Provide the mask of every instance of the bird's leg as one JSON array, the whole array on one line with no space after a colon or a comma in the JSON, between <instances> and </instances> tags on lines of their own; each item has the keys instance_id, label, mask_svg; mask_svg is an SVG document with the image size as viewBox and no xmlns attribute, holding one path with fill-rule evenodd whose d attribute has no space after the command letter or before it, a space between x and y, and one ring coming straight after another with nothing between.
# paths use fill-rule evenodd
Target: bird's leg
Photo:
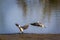
<instances>
[{"instance_id":1,"label":"bird's leg","mask_svg":"<svg viewBox=\"0 0 60 40\"><path fill-rule=\"evenodd\" d=\"M22 34L24 33L23 31Z\"/></svg>"}]
</instances>

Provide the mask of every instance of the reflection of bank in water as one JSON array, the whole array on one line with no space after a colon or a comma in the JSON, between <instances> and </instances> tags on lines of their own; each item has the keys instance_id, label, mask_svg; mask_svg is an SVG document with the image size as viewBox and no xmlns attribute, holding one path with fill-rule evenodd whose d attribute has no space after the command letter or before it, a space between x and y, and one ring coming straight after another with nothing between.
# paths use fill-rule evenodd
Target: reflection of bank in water
<instances>
[{"instance_id":1,"label":"reflection of bank in water","mask_svg":"<svg viewBox=\"0 0 60 40\"><path fill-rule=\"evenodd\" d=\"M46 17L46 15L49 21L51 16L52 12L51 14L52 10L56 10L58 4L57 4L59 0L38 0L38 3L40 2L41 4L42 2L43 8L42 12L43 11L42 19L43 21ZM23 11L24 15L23 13L24 17L27 15L27 9L28 3L27 5L28 0L26 3L26 0L16 0L18 1L18 5L21 6L22 6ZM36 3L35 0L34 1L34 2L33 1L33 0L32 1L30 0L30 3L35 3ZM37 5L37 4L32 4L35 5ZM30 11L31 13L33 12L31 11ZM31 4L29 4L31 5L33 5ZM37 6L37 8L38 8L38 7ZM40 12L39 11L39 13L40 13Z\"/></svg>"},{"instance_id":2,"label":"reflection of bank in water","mask_svg":"<svg viewBox=\"0 0 60 40\"><path fill-rule=\"evenodd\" d=\"M46 16L47 15L48 16L48 20L50 20L52 10L56 10L58 4L57 4L59 0L43 0L42 2L44 6L43 9L43 20Z\"/></svg>"},{"instance_id":3,"label":"reflection of bank in water","mask_svg":"<svg viewBox=\"0 0 60 40\"><path fill-rule=\"evenodd\" d=\"M26 0L17 0L17 4L20 6L22 6L23 12L23 13L24 18L27 14L27 5Z\"/></svg>"},{"instance_id":4,"label":"reflection of bank in water","mask_svg":"<svg viewBox=\"0 0 60 40\"><path fill-rule=\"evenodd\" d=\"M52 11L56 12L58 8L59 10L60 8L60 0L43 0L42 2L44 6L43 9L43 18L42 16L43 20L46 16L48 17L48 21L50 21L51 17L52 13L53 15ZM55 12L54 14L56 14Z\"/></svg>"}]
</instances>

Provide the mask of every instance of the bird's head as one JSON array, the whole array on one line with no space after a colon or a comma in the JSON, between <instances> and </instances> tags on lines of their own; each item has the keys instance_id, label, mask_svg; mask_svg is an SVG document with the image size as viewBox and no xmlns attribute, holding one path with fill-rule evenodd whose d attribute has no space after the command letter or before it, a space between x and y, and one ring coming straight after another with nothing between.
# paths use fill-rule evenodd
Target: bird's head
<instances>
[{"instance_id":1,"label":"bird's head","mask_svg":"<svg viewBox=\"0 0 60 40\"><path fill-rule=\"evenodd\" d=\"M39 21L37 21L38 24L43 24Z\"/></svg>"},{"instance_id":2,"label":"bird's head","mask_svg":"<svg viewBox=\"0 0 60 40\"><path fill-rule=\"evenodd\" d=\"M37 23L40 23L40 21L37 21Z\"/></svg>"}]
</instances>

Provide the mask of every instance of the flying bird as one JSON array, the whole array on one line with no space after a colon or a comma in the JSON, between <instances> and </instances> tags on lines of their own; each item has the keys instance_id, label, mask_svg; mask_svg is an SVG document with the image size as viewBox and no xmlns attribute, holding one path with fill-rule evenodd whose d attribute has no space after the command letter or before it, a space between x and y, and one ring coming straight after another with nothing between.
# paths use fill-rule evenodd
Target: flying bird
<instances>
[{"instance_id":1,"label":"flying bird","mask_svg":"<svg viewBox=\"0 0 60 40\"><path fill-rule=\"evenodd\" d=\"M23 26L19 25L20 24L15 24L19 29L21 32L22 33L24 33L22 32L30 26L27 24Z\"/></svg>"},{"instance_id":2,"label":"flying bird","mask_svg":"<svg viewBox=\"0 0 60 40\"><path fill-rule=\"evenodd\" d=\"M40 27L45 28L45 25L38 21L37 22L31 23L30 24L30 25Z\"/></svg>"}]
</instances>

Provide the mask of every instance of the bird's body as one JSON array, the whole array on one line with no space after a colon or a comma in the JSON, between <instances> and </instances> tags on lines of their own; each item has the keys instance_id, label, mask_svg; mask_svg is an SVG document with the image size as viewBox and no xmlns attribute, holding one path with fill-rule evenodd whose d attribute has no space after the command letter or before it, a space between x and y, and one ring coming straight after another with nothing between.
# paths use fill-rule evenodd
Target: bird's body
<instances>
[{"instance_id":1,"label":"bird's body","mask_svg":"<svg viewBox=\"0 0 60 40\"><path fill-rule=\"evenodd\" d=\"M33 26L35 26L44 28L45 26L45 25L39 22L35 22L33 23L29 23Z\"/></svg>"},{"instance_id":2,"label":"bird's body","mask_svg":"<svg viewBox=\"0 0 60 40\"><path fill-rule=\"evenodd\" d=\"M21 32L23 32L23 28L21 27L19 28Z\"/></svg>"},{"instance_id":3,"label":"bird's body","mask_svg":"<svg viewBox=\"0 0 60 40\"><path fill-rule=\"evenodd\" d=\"M36 26L40 26L39 23L31 23L31 25Z\"/></svg>"},{"instance_id":4,"label":"bird's body","mask_svg":"<svg viewBox=\"0 0 60 40\"><path fill-rule=\"evenodd\" d=\"M20 24L15 24L19 29L23 34L23 31L28 28L29 25L27 24L23 26L18 25Z\"/></svg>"}]
</instances>

